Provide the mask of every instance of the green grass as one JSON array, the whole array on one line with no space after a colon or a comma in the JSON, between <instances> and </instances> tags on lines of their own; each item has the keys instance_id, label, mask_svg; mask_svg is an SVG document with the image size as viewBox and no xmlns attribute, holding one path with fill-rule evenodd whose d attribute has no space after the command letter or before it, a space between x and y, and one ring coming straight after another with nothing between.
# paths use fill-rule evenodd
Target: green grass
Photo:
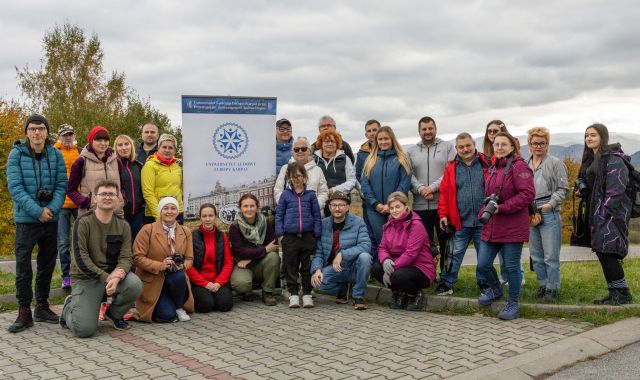
<instances>
[{"instance_id":1,"label":"green grass","mask_svg":"<svg viewBox=\"0 0 640 380\"><path fill-rule=\"evenodd\" d=\"M561 263L561 287L559 293L559 304L588 305L592 304L594 299L604 297L607 293L607 286L599 262L595 261L584 261L580 262L569 262ZM475 298L479 296L479 290L476 283L475 266L463 266L460 271L458 281L454 286L454 297ZM636 297L640 297L640 258L627 258L623 263L626 279L631 291ZM525 275L526 283L521 290L520 303L538 303L543 302L534 296L539 286L534 272L530 271L527 264L525 266ZM431 287L425 292L429 294L435 294L435 287Z\"/></svg>"},{"instance_id":2,"label":"green grass","mask_svg":"<svg viewBox=\"0 0 640 380\"><path fill-rule=\"evenodd\" d=\"M15 274L11 272L0 271L0 295L11 294L15 294ZM61 287L61 274L60 269L56 268L53 274L51 286L52 289L59 288ZM34 272L34 282L35 280L35 270Z\"/></svg>"}]
</instances>

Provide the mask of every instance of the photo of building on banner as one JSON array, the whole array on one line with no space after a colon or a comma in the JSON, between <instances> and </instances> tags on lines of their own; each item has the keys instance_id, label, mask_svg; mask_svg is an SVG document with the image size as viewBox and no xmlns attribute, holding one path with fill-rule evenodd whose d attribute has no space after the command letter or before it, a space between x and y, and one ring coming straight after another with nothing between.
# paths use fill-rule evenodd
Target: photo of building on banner
<instances>
[{"instance_id":1,"label":"photo of building on banner","mask_svg":"<svg viewBox=\"0 0 640 380\"><path fill-rule=\"evenodd\" d=\"M275 157L274 128L276 116L276 98L209 96L182 96L183 171L184 175L185 219L197 219L201 204L211 203L216 206L220 218L225 224L230 224L238 211L237 202L244 193L252 193L259 199L262 213L273 213L275 209L273 189L275 182Z\"/></svg>"}]
</instances>

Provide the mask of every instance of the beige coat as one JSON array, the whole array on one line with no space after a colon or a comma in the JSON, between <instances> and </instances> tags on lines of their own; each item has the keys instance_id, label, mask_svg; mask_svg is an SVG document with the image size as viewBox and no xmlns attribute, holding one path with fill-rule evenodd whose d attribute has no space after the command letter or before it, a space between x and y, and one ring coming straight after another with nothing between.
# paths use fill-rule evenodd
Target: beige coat
<instances>
[{"instance_id":1,"label":"beige coat","mask_svg":"<svg viewBox=\"0 0 640 380\"><path fill-rule=\"evenodd\" d=\"M163 260L170 255L170 248L167 241L167 237L159 220L154 223L144 225L135 239L134 252L135 273L142 280L144 287L143 292L136 301L136 307L138 311L137 319L146 322L151 322L153 313L160 296L163 287L165 275L163 269ZM184 272L193 265L193 248L191 232L187 227L178 225L176 232L176 252L184 254ZM189 296L183 308L189 312L194 312L194 301L191 291L190 283L187 277L187 284Z\"/></svg>"}]
</instances>

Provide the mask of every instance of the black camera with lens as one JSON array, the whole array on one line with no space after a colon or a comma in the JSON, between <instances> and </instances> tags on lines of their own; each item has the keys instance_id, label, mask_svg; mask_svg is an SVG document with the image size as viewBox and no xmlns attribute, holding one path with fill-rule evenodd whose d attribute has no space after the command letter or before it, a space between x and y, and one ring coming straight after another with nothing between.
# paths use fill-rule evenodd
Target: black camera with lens
<instances>
[{"instance_id":1,"label":"black camera with lens","mask_svg":"<svg viewBox=\"0 0 640 380\"><path fill-rule=\"evenodd\" d=\"M182 270L182 266L184 263L184 256L178 253L173 253L175 254L172 254L171 258L173 261L173 263L170 268L166 269L170 272L176 272L180 270Z\"/></svg>"},{"instance_id":2,"label":"black camera with lens","mask_svg":"<svg viewBox=\"0 0 640 380\"><path fill-rule=\"evenodd\" d=\"M53 198L53 194L49 189L40 187L37 191L36 195L37 199L38 200L42 202L51 202Z\"/></svg>"},{"instance_id":3,"label":"black camera with lens","mask_svg":"<svg viewBox=\"0 0 640 380\"><path fill-rule=\"evenodd\" d=\"M487 223L491 218L494 214L497 209L497 207L502 201L498 195L494 193L484 199L483 203L485 207L481 215L478 219L482 225Z\"/></svg>"},{"instance_id":4,"label":"black camera with lens","mask_svg":"<svg viewBox=\"0 0 640 380\"><path fill-rule=\"evenodd\" d=\"M588 187L587 183L586 182L583 178L577 178L574 184L574 191L578 192L580 195L584 195L585 194Z\"/></svg>"}]
</instances>

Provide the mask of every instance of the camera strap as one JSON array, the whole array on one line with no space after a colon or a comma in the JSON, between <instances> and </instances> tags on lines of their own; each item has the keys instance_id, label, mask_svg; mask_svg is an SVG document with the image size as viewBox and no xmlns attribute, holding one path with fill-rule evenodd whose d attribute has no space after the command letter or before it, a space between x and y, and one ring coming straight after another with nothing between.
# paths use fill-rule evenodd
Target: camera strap
<instances>
[{"instance_id":1,"label":"camera strap","mask_svg":"<svg viewBox=\"0 0 640 380\"><path fill-rule=\"evenodd\" d=\"M497 195L501 197L502 199L501 192L503 187L504 181L508 173L508 172L512 165L513 161L513 155L511 155L507 161L507 163L504 170L503 179L499 185ZM494 169L490 175L490 180L493 175L497 173L497 166L494 165Z\"/></svg>"}]
</instances>

